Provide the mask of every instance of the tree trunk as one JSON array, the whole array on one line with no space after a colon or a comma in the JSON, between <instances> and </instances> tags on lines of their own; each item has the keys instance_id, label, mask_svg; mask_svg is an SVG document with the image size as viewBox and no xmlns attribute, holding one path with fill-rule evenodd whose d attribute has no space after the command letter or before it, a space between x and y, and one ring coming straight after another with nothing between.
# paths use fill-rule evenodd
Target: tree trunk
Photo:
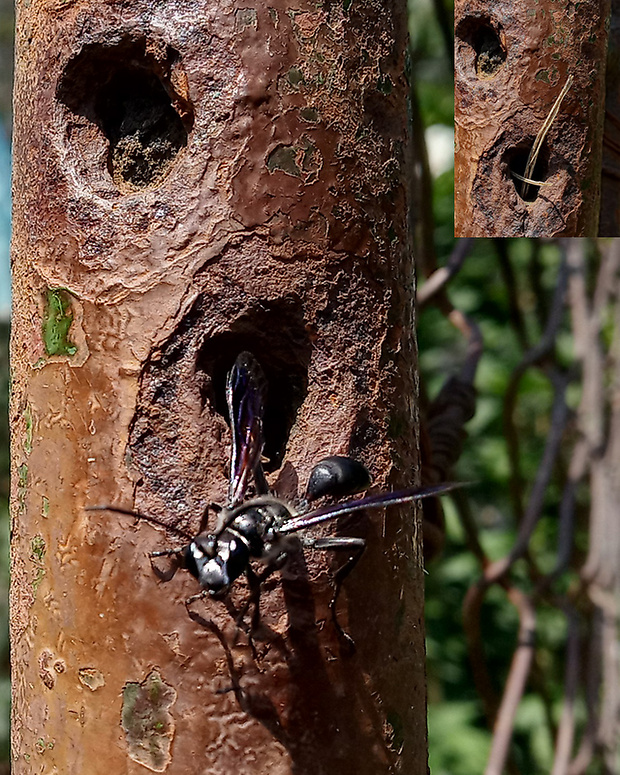
<instances>
[{"instance_id":1,"label":"tree trunk","mask_svg":"<svg viewBox=\"0 0 620 775\"><path fill-rule=\"evenodd\" d=\"M276 2L254 9L228 2L156 4L114 2L96 7L18 2L14 189L13 478L12 628L14 773L189 773L372 775L426 772L421 562L414 522L408 507L336 525L337 533L366 535L369 548L341 594L340 619L358 646L354 656L345 652L328 615L335 567L341 562L316 552L296 555L261 595L261 624L249 634L216 599L195 603L201 619L190 620L183 602L198 590L196 580L182 573L159 585L147 554L178 542L167 530L114 513L85 511L88 505L113 504L130 508L195 535L206 504L225 501L231 441L224 410L224 376L238 352L249 349L262 364L269 383L265 428L270 485L285 499L298 503L313 464L327 454L349 454L367 464L379 489L411 483L417 470L414 353L406 203L408 152L405 75L406 7L402 0L346 0L342 3ZM231 603L246 594L240 580Z\"/></svg>"},{"instance_id":2,"label":"tree trunk","mask_svg":"<svg viewBox=\"0 0 620 775\"><path fill-rule=\"evenodd\" d=\"M456 234L461 237L556 236L596 236L598 229L606 46L609 2L592 0L581 3L527 0L517 4L502 0L491 5L481 0L457 0L455 7L455 186ZM524 175L529 153L562 90L572 76L572 81L543 140L538 160L528 178L545 183L540 186L526 184L515 175Z\"/></svg>"},{"instance_id":3,"label":"tree trunk","mask_svg":"<svg viewBox=\"0 0 620 775\"><path fill-rule=\"evenodd\" d=\"M620 0L611 0L611 9L609 29L609 39L606 72L605 116L603 146L601 195L601 209L599 225L599 235L606 237L620 236L620 63Z\"/></svg>"}]
</instances>

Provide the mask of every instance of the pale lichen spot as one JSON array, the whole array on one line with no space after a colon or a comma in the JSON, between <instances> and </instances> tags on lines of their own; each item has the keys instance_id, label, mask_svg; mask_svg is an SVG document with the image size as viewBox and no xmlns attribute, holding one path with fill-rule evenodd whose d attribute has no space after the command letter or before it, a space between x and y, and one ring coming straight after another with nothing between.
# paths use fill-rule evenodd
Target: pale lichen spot
<instances>
[{"instance_id":1,"label":"pale lichen spot","mask_svg":"<svg viewBox=\"0 0 620 775\"><path fill-rule=\"evenodd\" d=\"M235 16L235 26L238 31L248 28L257 29L258 25L257 13L256 9L248 8L237 9Z\"/></svg>"},{"instance_id":2,"label":"pale lichen spot","mask_svg":"<svg viewBox=\"0 0 620 775\"><path fill-rule=\"evenodd\" d=\"M177 698L177 694L173 687L165 683L159 673L154 669L142 683L132 682L126 683L123 689L123 703L121 717L121 725L124 730L129 757L153 772L163 772L168 766L171 760L170 749L175 730L174 719L170 711Z\"/></svg>"},{"instance_id":3,"label":"pale lichen spot","mask_svg":"<svg viewBox=\"0 0 620 775\"><path fill-rule=\"evenodd\" d=\"M79 681L93 692L105 685L105 679L103 674L100 670L90 667L85 668L80 668L78 671L78 675Z\"/></svg>"}]
</instances>

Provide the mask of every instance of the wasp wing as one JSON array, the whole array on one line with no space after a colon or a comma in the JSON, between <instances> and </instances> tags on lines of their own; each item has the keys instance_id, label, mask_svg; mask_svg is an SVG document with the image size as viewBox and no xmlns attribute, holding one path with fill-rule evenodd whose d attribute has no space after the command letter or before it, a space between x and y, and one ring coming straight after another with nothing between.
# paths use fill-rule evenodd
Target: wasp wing
<instances>
[{"instance_id":1,"label":"wasp wing","mask_svg":"<svg viewBox=\"0 0 620 775\"><path fill-rule=\"evenodd\" d=\"M294 518L284 523L277 531L281 534L286 534L298 531L354 512L411 502L425 498L439 495L465 485L461 483L445 483L432 486L405 489L389 493L382 493L365 497L360 499L324 507Z\"/></svg>"},{"instance_id":2,"label":"wasp wing","mask_svg":"<svg viewBox=\"0 0 620 775\"><path fill-rule=\"evenodd\" d=\"M260 461L264 443L262 427L266 389L266 379L258 362L250 352L242 352L237 358L227 377L226 396L232 436L232 449L229 488L229 507L235 506L243 500L251 476L255 477L259 490L264 480Z\"/></svg>"}]
</instances>

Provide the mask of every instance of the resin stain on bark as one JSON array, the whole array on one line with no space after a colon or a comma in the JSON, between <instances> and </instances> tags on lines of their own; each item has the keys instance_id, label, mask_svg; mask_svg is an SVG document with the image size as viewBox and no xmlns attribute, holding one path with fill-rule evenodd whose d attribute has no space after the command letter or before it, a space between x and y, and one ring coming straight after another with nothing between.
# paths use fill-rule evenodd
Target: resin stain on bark
<instances>
[{"instance_id":1,"label":"resin stain on bark","mask_svg":"<svg viewBox=\"0 0 620 775\"><path fill-rule=\"evenodd\" d=\"M170 749L175 729L175 723L171 711L177 697L176 690L164 682L157 671L152 671L141 684L133 682L125 684L123 691L123 702L121 724L125 733L129 756L135 761L155 772L164 772L171 760Z\"/></svg>"}]
</instances>

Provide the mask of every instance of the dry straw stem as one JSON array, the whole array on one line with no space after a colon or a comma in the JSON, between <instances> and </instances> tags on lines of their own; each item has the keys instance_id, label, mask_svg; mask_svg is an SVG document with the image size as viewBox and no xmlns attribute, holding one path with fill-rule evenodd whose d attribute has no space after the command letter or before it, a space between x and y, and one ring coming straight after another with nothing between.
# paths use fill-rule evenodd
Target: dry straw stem
<instances>
[{"instance_id":1,"label":"dry straw stem","mask_svg":"<svg viewBox=\"0 0 620 775\"><path fill-rule=\"evenodd\" d=\"M541 183L535 183L532 179L533 172L537 161L539 153L545 138L559 111L562 102L573 82L573 76L569 75L567 81L556 99L552 108L537 135L529 154L523 178L513 173L518 179L524 180L525 184L522 189L521 195L524 200L527 196L530 182L536 185L541 185Z\"/></svg>"},{"instance_id":2,"label":"dry straw stem","mask_svg":"<svg viewBox=\"0 0 620 775\"><path fill-rule=\"evenodd\" d=\"M524 177L513 171L511 172L512 176L517 179L525 183L538 186L545 186L552 185L552 181L542 182L544 181L539 181L529 178Z\"/></svg>"}]
</instances>

